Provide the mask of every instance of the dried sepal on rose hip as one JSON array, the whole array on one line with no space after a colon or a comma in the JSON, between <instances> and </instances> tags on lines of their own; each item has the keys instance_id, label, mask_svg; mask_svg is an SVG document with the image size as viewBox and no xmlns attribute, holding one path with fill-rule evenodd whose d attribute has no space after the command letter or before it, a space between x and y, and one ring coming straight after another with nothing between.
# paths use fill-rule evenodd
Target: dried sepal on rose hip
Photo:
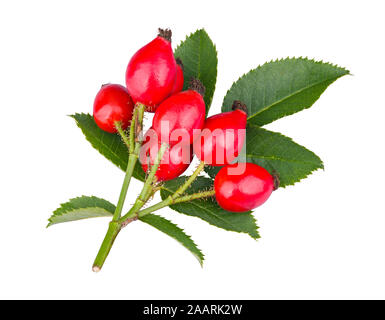
<instances>
[{"instance_id":1,"label":"dried sepal on rose hip","mask_svg":"<svg viewBox=\"0 0 385 320\"><path fill-rule=\"evenodd\" d=\"M217 114L206 119L205 124L201 133L194 141L194 152L201 161L208 165L219 166L232 163L239 154L243 146L245 140L247 116L247 109L246 105L239 101L234 101L232 108L232 111Z\"/></svg>"},{"instance_id":2,"label":"dried sepal on rose hip","mask_svg":"<svg viewBox=\"0 0 385 320\"><path fill-rule=\"evenodd\" d=\"M140 102L146 106L146 111L154 112L159 104L170 95L174 87L177 71L177 67L173 52L171 45L171 30L167 29L159 29L159 33L157 37L136 52L129 62L126 71L126 83L127 89L135 103Z\"/></svg>"},{"instance_id":3,"label":"dried sepal on rose hip","mask_svg":"<svg viewBox=\"0 0 385 320\"><path fill-rule=\"evenodd\" d=\"M233 212L245 212L253 209L263 204L270 196L273 190L277 190L279 183L278 177L275 174L271 175L267 170L262 167L252 163L237 163L225 166L219 171L215 178L214 182L215 196L218 203L225 210Z\"/></svg>"},{"instance_id":4,"label":"dried sepal on rose hip","mask_svg":"<svg viewBox=\"0 0 385 320\"><path fill-rule=\"evenodd\" d=\"M200 130L204 127L206 110L203 98L205 89L202 83L197 79L192 79L188 90L177 93L168 98L159 105L155 113L152 124L153 129L157 132L161 140L170 144L173 145L179 141L185 144L192 144L194 130Z\"/></svg>"},{"instance_id":5,"label":"dried sepal on rose hip","mask_svg":"<svg viewBox=\"0 0 385 320\"><path fill-rule=\"evenodd\" d=\"M132 100L126 88L117 84L106 84L101 87L95 98L93 108L93 115L95 122L101 129L110 133L116 133L117 130L116 126L118 122L123 130L127 128L132 117L134 105Z\"/></svg>"}]
</instances>

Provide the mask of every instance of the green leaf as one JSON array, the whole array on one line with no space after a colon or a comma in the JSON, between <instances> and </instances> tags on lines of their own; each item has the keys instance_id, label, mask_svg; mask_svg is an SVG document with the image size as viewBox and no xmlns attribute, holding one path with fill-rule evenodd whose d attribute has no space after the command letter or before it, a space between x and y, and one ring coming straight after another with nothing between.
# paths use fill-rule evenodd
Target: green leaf
<instances>
[{"instance_id":1,"label":"green leaf","mask_svg":"<svg viewBox=\"0 0 385 320\"><path fill-rule=\"evenodd\" d=\"M142 221L150 225L164 233L173 238L181 244L193 254L198 260L202 267L203 264L204 256L203 254L191 238L191 237L186 234L183 230L176 225L170 221L160 216L153 214L149 214L139 219Z\"/></svg>"},{"instance_id":2,"label":"green leaf","mask_svg":"<svg viewBox=\"0 0 385 320\"><path fill-rule=\"evenodd\" d=\"M260 126L267 124L282 117L293 114L311 106L320 96L330 84L340 77L350 73L348 70L328 63L318 62L304 58L289 58L275 61L264 64L244 75L237 81L232 86L225 96L222 107L222 111L230 111L234 100L240 100L247 105L249 112L248 123Z\"/></svg>"},{"instance_id":3,"label":"green leaf","mask_svg":"<svg viewBox=\"0 0 385 320\"><path fill-rule=\"evenodd\" d=\"M86 138L96 150L97 150L104 156L124 171L126 171L128 159L128 151L126 146L119 135L106 132L100 129L96 124L92 116L88 114L81 113L70 116L75 119L77 125L82 131ZM138 161L134 170L133 176L139 180L144 181L144 177L145 175Z\"/></svg>"},{"instance_id":4,"label":"green leaf","mask_svg":"<svg viewBox=\"0 0 385 320\"><path fill-rule=\"evenodd\" d=\"M214 166L206 165L204 169L205 172L213 179L214 179L216 175L223 166Z\"/></svg>"},{"instance_id":5,"label":"green leaf","mask_svg":"<svg viewBox=\"0 0 385 320\"><path fill-rule=\"evenodd\" d=\"M217 52L215 46L204 29L200 29L186 38L175 50L174 55L182 60L184 67L184 89L187 89L190 81L192 77L199 79L202 82L206 89L204 98L206 106L206 114L208 113L212 100L215 89L217 73Z\"/></svg>"},{"instance_id":6,"label":"green leaf","mask_svg":"<svg viewBox=\"0 0 385 320\"><path fill-rule=\"evenodd\" d=\"M321 159L316 155L302 146L292 141L292 139L284 136L282 134L266 130L256 126L248 125L246 132L246 156L247 162L253 162L265 168L271 173L275 171L279 174L280 186L284 187L288 185L292 185L311 174L314 170L323 169L323 164Z\"/></svg>"},{"instance_id":7,"label":"green leaf","mask_svg":"<svg viewBox=\"0 0 385 320\"><path fill-rule=\"evenodd\" d=\"M255 220L251 212L239 213L234 213L226 211L219 207L214 199L201 199L177 204L169 206L174 210L180 213L199 218L217 227L230 231L240 232L249 234L252 238L256 239L260 237L257 230L258 228ZM194 193L213 188L213 182L211 179L200 176L193 183L187 191L187 193ZM180 177L176 179L168 181L164 184L161 194L162 199L166 198L175 191L185 181L186 177Z\"/></svg>"},{"instance_id":8,"label":"green leaf","mask_svg":"<svg viewBox=\"0 0 385 320\"><path fill-rule=\"evenodd\" d=\"M288 185L292 185L297 182L306 177L314 171L318 169L323 169L323 164L321 159L316 155L304 147L296 143L290 138L278 133L266 130L257 126L248 125L246 132L246 161L254 163L263 167L271 173L275 172L279 174L280 183L280 187L284 187ZM205 166L205 171L213 180L223 166Z\"/></svg>"},{"instance_id":9,"label":"green leaf","mask_svg":"<svg viewBox=\"0 0 385 320\"><path fill-rule=\"evenodd\" d=\"M67 202L62 204L59 208L54 211L52 216L48 219L49 223L47 226L48 227L52 225L60 223L73 221L90 218L99 217L107 217L112 216L115 210L115 206L109 202L103 199L92 196L82 196L80 197L71 199Z\"/></svg>"}]
</instances>

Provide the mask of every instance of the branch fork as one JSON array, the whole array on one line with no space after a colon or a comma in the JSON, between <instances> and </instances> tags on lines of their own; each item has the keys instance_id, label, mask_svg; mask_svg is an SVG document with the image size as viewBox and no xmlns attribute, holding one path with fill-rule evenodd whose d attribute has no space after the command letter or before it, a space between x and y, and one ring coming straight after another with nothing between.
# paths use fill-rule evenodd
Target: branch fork
<instances>
[{"instance_id":1,"label":"branch fork","mask_svg":"<svg viewBox=\"0 0 385 320\"><path fill-rule=\"evenodd\" d=\"M144 109L144 105L138 103L135 107L130 127L129 137L127 137L119 122L115 124L118 132L121 136L129 151L128 165L116 209L114 213L113 218L109 225L107 232L94 262L92 270L96 272L100 271L110 251L117 236L122 228L148 214L172 204L203 198L211 197L215 194L214 190L187 195L183 195L204 168L205 164L202 161L192 175L174 193L164 200L150 207L143 209L143 207L155 193L161 189L161 184L157 184L156 177L156 173L168 145L163 142L155 160L149 171L142 189L134 204L131 208L125 215L121 216L122 211L133 171L137 161L142 141L141 137Z\"/></svg>"}]
</instances>

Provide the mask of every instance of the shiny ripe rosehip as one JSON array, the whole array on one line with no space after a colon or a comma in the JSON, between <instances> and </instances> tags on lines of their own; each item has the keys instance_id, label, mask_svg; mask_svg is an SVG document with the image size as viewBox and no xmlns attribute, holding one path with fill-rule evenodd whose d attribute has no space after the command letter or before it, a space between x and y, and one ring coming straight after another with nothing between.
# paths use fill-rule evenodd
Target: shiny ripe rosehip
<instances>
[{"instance_id":1,"label":"shiny ripe rosehip","mask_svg":"<svg viewBox=\"0 0 385 320\"><path fill-rule=\"evenodd\" d=\"M181 175L189 166L192 160L193 156L191 145L185 145L177 144L167 148L163 156L157 171L155 175L158 181L164 181L174 179ZM140 162L145 173L150 169L148 165L152 166L154 163L161 145L161 142L155 131L151 128L145 135L139 157Z\"/></svg>"},{"instance_id":2,"label":"shiny ripe rosehip","mask_svg":"<svg viewBox=\"0 0 385 320\"><path fill-rule=\"evenodd\" d=\"M182 91L184 83L184 77L183 70L184 68L181 59L177 58L176 59L176 76L174 85L171 95L175 94L181 91Z\"/></svg>"},{"instance_id":3,"label":"shiny ripe rosehip","mask_svg":"<svg viewBox=\"0 0 385 320\"><path fill-rule=\"evenodd\" d=\"M204 125L206 109L202 94L204 94L204 88L200 81L194 78L191 82L190 89L173 95L160 104L155 113L152 125L154 129L158 134L163 142L173 145L179 141L181 141L185 144L192 144L193 140L193 131L196 129L202 129Z\"/></svg>"},{"instance_id":4,"label":"shiny ripe rosehip","mask_svg":"<svg viewBox=\"0 0 385 320\"><path fill-rule=\"evenodd\" d=\"M131 59L127 67L126 74L126 85L129 93L133 99L134 103L139 102L145 105L147 111L154 112L157 106L170 95L174 87L176 72L176 64L171 45L171 31L159 29L159 34L156 38L136 52Z\"/></svg>"},{"instance_id":5,"label":"shiny ripe rosehip","mask_svg":"<svg viewBox=\"0 0 385 320\"><path fill-rule=\"evenodd\" d=\"M115 122L120 122L123 129L127 128L132 117L134 105L132 100L125 87L117 84L108 84L102 86L95 98L93 109L93 116L98 127L105 131L112 133L117 132L115 125Z\"/></svg>"},{"instance_id":6,"label":"shiny ripe rosehip","mask_svg":"<svg viewBox=\"0 0 385 320\"><path fill-rule=\"evenodd\" d=\"M216 199L219 205L225 210L235 212L243 212L251 210L263 204L268 199L275 188L274 184L275 184L273 176L266 170L264 168L252 163L245 163L245 171L241 174L233 174L230 172L231 168L235 168L237 164L228 165L222 168L215 177L214 186Z\"/></svg>"},{"instance_id":7,"label":"shiny ripe rosehip","mask_svg":"<svg viewBox=\"0 0 385 320\"><path fill-rule=\"evenodd\" d=\"M201 134L194 140L194 152L201 161L213 166L220 166L231 163L239 154L243 146L246 132L247 112L247 107L239 101L234 101L233 107L233 111L221 113L207 118Z\"/></svg>"}]
</instances>

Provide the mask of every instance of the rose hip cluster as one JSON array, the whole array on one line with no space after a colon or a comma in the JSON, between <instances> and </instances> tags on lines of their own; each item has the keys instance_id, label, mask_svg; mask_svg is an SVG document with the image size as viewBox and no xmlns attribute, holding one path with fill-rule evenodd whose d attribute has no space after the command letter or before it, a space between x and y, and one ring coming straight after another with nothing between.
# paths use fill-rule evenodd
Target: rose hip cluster
<instances>
[{"instance_id":1,"label":"rose hip cluster","mask_svg":"<svg viewBox=\"0 0 385 320\"><path fill-rule=\"evenodd\" d=\"M144 135L139 157L143 169L146 173L154 163L161 145L167 143L167 148L160 162L156 175L157 181L164 181L177 178L189 167L194 154L205 164L213 166L223 166L215 177L214 186L216 199L219 205L226 210L234 212L244 212L255 208L265 202L277 187L277 179L262 167L252 163L233 163L240 153L245 140L247 116L247 108L241 101L234 101L232 111L222 113L206 118L206 109L203 97L205 89L198 79L189 79L189 88L183 91L184 80L182 61L174 56L171 44L171 31L159 29L158 36L135 53L128 64L126 72L126 87L116 84L103 85L95 98L93 113L96 124L104 131L112 133L127 129L131 120L135 104L139 103L145 106L147 112L154 112L152 126Z\"/></svg>"}]
</instances>

